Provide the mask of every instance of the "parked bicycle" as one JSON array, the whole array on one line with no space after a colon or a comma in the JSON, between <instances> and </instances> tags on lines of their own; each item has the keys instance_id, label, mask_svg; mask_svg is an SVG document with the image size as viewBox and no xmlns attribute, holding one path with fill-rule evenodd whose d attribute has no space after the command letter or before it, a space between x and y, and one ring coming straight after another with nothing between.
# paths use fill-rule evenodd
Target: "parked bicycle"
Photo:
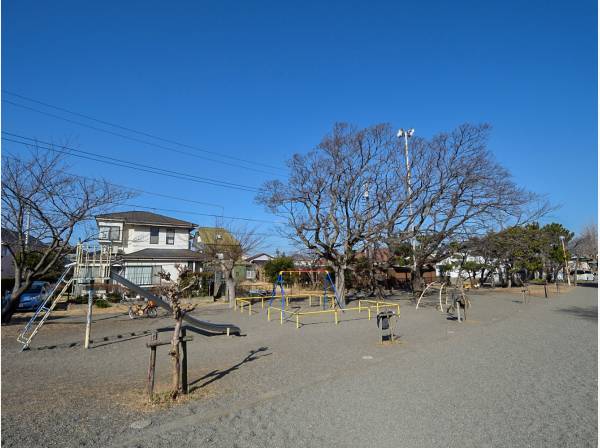
<instances>
[{"instance_id":1,"label":"parked bicycle","mask_svg":"<svg viewBox=\"0 0 600 448\"><path fill-rule=\"evenodd\" d=\"M158 308L155 302L151 300L146 300L143 304L139 304L135 303L130 305L128 312L130 318L134 319L137 317L141 317L145 316L150 318L154 318L158 316L157 308Z\"/></svg>"}]
</instances>

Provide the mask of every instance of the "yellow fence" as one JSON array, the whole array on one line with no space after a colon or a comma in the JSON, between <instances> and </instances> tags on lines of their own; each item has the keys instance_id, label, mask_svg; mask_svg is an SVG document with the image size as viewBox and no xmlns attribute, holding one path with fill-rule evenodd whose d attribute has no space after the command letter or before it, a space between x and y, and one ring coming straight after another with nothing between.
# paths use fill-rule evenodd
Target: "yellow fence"
<instances>
[{"instance_id":1,"label":"yellow fence","mask_svg":"<svg viewBox=\"0 0 600 448\"><path fill-rule=\"evenodd\" d=\"M368 319L371 320L373 307L378 314L382 308L396 308L397 314L400 315L400 305L396 303L373 300L358 300L358 306L341 309L335 307L331 309L312 311L288 310L273 306L267 307L267 315L268 321L271 321L272 312L278 312L281 325L286 319L286 314L296 322L296 328L300 328L302 324L301 317L306 316L322 314L333 314L335 324L339 324L339 312L356 311L360 313L363 311L368 311ZM264 301L272 299L269 297L248 297L246 298L236 298L236 306L242 313L246 307L251 316L253 303L256 299L261 301L261 308L264 308ZM286 299L290 298L309 297L309 305L312 306L312 298L319 298L319 305L322 305L323 296L317 296L309 294L300 294L287 296ZM274 299L281 299L280 295ZM286 300L286 306L290 302Z\"/></svg>"},{"instance_id":2,"label":"yellow fence","mask_svg":"<svg viewBox=\"0 0 600 448\"><path fill-rule=\"evenodd\" d=\"M252 311L252 304L260 300L261 304L261 309L264 309L264 305L265 301L269 301L274 297L270 296L250 296L248 297L236 298L234 304L234 309L240 309L240 312L243 312L245 306L248 310L248 314L250 315ZM304 298L308 298L309 303L309 307L313 307L313 302L317 303L321 307L323 303L323 296L315 293L308 293L306 294L294 294L286 295L285 298L286 306L289 306L290 299ZM335 301L333 297L328 297L330 300L330 307L335 308ZM281 296L275 296L273 301L281 300Z\"/></svg>"},{"instance_id":3,"label":"yellow fence","mask_svg":"<svg viewBox=\"0 0 600 448\"><path fill-rule=\"evenodd\" d=\"M397 308L397 314L400 315L400 304L390 302L373 300L359 300L359 307L363 307L363 304L367 303L366 307L371 308L375 308L377 313L378 314L382 308Z\"/></svg>"},{"instance_id":4,"label":"yellow fence","mask_svg":"<svg viewBox=\"0 0 600 448\"><path fill-rule=\"evenodd\" d=\"M359 313L364 310L368 312L368 319L371 319L371 306L363 306L359 303L358 307L350 307L342 309L336 308L327 310L309 311L291 311L272 306L268 307L267 317L270 322L272 310L279 313L280 324L283 324L286 314L296 321L296 328L300 328L302 324L301 319L302 316L306 316L322 314L333 314L335 325L339 324L339 313L349 311L358 311Z\"/></svg>"}]
</instances>

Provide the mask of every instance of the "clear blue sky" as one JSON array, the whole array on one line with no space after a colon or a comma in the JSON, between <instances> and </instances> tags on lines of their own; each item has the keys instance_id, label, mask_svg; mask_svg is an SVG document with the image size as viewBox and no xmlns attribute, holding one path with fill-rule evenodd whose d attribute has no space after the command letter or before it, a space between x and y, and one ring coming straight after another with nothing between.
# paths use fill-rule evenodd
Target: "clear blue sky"
<instances>
[{"instance_id":1,"label":"clear blue sky","mask_svg":"<svg viewBox=\"0 0 600 448\"><path fill-rule=\"evenodd\" d=\"M492 123L494 129L490 148L521 185L548 196L563 207L551 217L576 231L597 217L597 6L595 1L551 2L544 1L314 2L145 1L53 2L20 0L2 2L2 89L118 124L209 150L282 168L276 169L254 166L272 174L242 169L170 152L103 133L4 103L2 107L2 129L46 141L68 142L82 149L147 164L256 187L271 176L284 175L283 161L294 152L309 150L339 120L363 126L387 121L398 127L415 127L419 135L428 136L467 121ZM107 179L134 187L223 205L226 215L272 220L253 200L253 193L166 178L74 159L73 170L88 176L104 175ZM202 213L219 213L219 208L142 195L132 203ZM213 225L212 218L164 212L200 224ZM5 94L2 98L50 112L57 112ZM287 246L278 238L270 238L270 249ZM17 151L18 146L3 143L3 150ZM261 232L269 233L270 224L261 224Z\"/></svg>"}]
</instances>

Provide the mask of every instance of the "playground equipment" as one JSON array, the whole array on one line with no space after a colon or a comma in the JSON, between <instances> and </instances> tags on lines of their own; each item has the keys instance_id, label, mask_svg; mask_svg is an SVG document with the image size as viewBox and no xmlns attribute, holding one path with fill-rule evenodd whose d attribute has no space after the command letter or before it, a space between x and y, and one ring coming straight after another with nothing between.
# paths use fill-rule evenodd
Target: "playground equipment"
<instances>
[{"instance_id":1,"label":"playground equipment","mask_svg":"<svg viewBox=\"0 0 600 448\"><path fill-rule=\"evenodd\" d=\"M466 295L465 296L464 291L461 287L458 292L456 287L452 292L452 297L450 308L449 306L446 313L455 312L458 322L466 321L466 311L471 305L470 301ZM462 321L461 318L461 307L463 311Z\"/></svg>"},{"instance_id":2,"label":"playground equipment","mask_svg":"<svg viewBox=\"0 0 600 448\"><path fill-rule=\"evenodd\" d=\"M71 288L75 290L86 285L91 289L98 285L108 284L111 280L129 289L134 293L150 301L172 313L171 306L160 297L121 276L114 271L114 266L118 264L119 258L113 251L111 245L91 245L79 243L76 250L75 262L68 265L55 285L49 291L39 307L17 337L17 341L23 345L21 351L28 349L33 339L38 333L58 303L64 300L64 294ZM240 328L231 324L216 324L200 320L186 313L184 319L194 327L207 332L221 334L241 334ZM91 321L91 299L91 293L88 310L86 334L86 349L88 344Z\"/></svg>"},{"instance_id":3,"label":"playground equipment","mask_svg":"<svg viewBox=\"0 0 600 448\"><path fill-rule=\"evenodd\" d=\"M399 315L392 311L388 310L387 311L383 311L377 314L377 318L376 320L377 326L380 330L380 343L383 344L384 337L388 337L389 342L394 342L394 337L397 337L396 333L396 329L399 318Z\"/></svg>"},{"instance_id":4,"label":"playground equipment","mask_svg":"<svg viewBox=\"0 0 600 448\"><path fill-rule=\"evenodd\" d=\"M343 307L340 302L335 285L328 271L323 269L321 270L292 270L279 272L270 297L262 295L236 298L234 308L242 312L247 311L248 315L252 315L253 305L259 301L263 310L265 306L265 300L269 300L267 306L267 320L271 321L274 316L278 314L281 325L288 320L295 321L297 329L303 325L303 318L309 316L332 315L335 324L339 324L339 314L348 311L367 311L369 321L374 309L378 314L382 308L395 308L399 316L400 310L400 304L378 300L368 300L364 299L358 300L358 305L351 307ZM303 274L305 273L316 273L323 274L323 293L314 291L292 294L286 294L284 280L284 274ZM292 299L308 299L308 310L299 308L290 309L289 306ZM317 310L311 309L316 302L321 309ZM280 300L280 306L273 306L274 300Z\"/></svg>"},{"instance_id":5,"label":"playground equipment","mask_svg":"<svg viewBox=\"0 0 600 448\"><path fill-rule=\"evenodd\" d=\"M425 289L423 291L419 297L418 301L417 299L416 309L419 309L419 306L425 294L430 288L435 288L433 287L439 286L439 310L443 312L442 299L442 294L445 287L446 289L446 306L447 304L447 298L448 300L447 293L447 287L445 283L442 283L434 281L426 285Z\"/></svg>"},{"instance_id":6,"label":"playground equipment","mask_svg":"<svg viewBox=\"0 0 600 448\"><path fill-rule=\"evenodd\" d=\"M324 269L319 269L315 270L296 270L280 271L273 287L272 296L269 302L269 307L272 307L272 302L277 296L277 288L279 285L280 291L281 305L281 309L285 309L286 304L289 300L286 302L286 297L284 285L284 274L291 274L295 273L302 274L317 273L324 274L323 279L323 299L320 305L325 309L327 306L328 299L327 295L329 286L331 287L333 294L333 299L331 303L331 308L335 308L336 304L340 309L344 310L339 301L337 290L329 272Z\"/></svg>"}]
</instances>

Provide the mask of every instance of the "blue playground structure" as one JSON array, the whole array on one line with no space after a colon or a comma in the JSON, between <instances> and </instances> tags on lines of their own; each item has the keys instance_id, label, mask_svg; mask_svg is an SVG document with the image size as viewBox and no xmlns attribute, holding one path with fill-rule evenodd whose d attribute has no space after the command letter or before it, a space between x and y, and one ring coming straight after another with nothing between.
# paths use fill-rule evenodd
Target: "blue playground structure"
<instances>
[{"instance_id":1,"label":"blue playground structure","mask_svg":"<svg viewBox=\"0 0 600 448\"><path fill-rule=\"evenodd\" d=\"M272 306L272 302L276 298L277 288L278 286L280 288L281 296L281 309L284 310L286 301L283 274L289 274L296 273L300 274L305 273L319 273L324 274L323 283L323 290L324 292L322 304L323 309L327 309L328 295L327 297L329 286L333 294L332 300L333 307L337 306L343 311L344 309L339 300L337 290L329 272L323 269L318 270L296 270L280 271L273 287L271 300L269 302L269 306Z\"/></svg>"}]
</instances>

